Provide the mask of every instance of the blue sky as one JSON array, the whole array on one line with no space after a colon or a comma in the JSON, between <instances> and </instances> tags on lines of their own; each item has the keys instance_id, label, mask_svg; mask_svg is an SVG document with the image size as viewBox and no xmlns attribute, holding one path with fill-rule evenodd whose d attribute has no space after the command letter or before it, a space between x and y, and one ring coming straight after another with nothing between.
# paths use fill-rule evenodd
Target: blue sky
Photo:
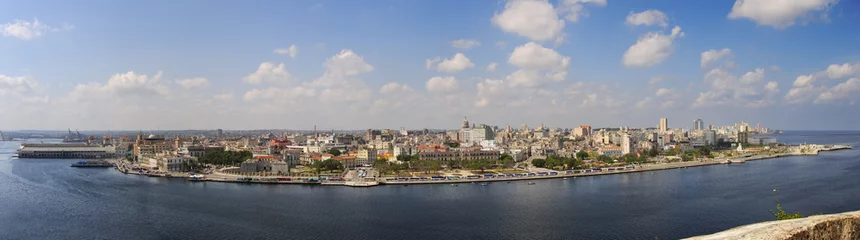
<instances>
[{"instance_id":1,"label":"blue sky","mask_svg":"<svg viewBox=\"0 0 860 240\"><path fill-rule=\"evenodd\" d=\"M83 4L60 1L0 2L0 67L0 114L0 129L247 129L270 128L309 129L314 126L339 129L388 128L456 128L464 115L474 122L497 125L574 127L578 125L652 127L660 117L669 117L672 127L689 128L696 117L717 125L746 121L780 129L860 129L860 24L860 3L855 1L813 0L782 1L776 0L714 1L515 0L507 1L156 1L141 2L93 1ZM712 50L713 58L703 65L704 53ZM451 44L458 40L470 46Z\"/></svg>"}]
</instances>

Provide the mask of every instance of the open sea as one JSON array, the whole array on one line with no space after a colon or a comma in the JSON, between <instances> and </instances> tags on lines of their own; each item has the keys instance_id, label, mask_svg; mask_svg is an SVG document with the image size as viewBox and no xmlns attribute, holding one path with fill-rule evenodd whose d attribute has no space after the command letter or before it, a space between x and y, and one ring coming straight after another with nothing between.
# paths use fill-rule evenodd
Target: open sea
<instances>
[{"instance_id":1,"label":"open sea","mask_svg":"<svg viewBox=\"0 0 860 240\"><path fill-rule=\"evenodd\" d=\"M21 141L0 142L0 239L338 239L361 240L392 239L436 240L442 239L674 239L713 233L742 225L775 219L768 210L775 209L777 198L785 210L804 214L833 213L860 210L860 131L789 131L772 136L785 143L849 144L854 150L825 152L818 156L791 157L749 162L745 164L721 165L628 174L535 181L535 186L523 181L507 183L499 182L484 186L479 184L387 186L363 188L286 185L264 185L199 182L122 174L112 169L85 169L68 167L75 159L10 159Z\"/></svg>"}]
</instances>

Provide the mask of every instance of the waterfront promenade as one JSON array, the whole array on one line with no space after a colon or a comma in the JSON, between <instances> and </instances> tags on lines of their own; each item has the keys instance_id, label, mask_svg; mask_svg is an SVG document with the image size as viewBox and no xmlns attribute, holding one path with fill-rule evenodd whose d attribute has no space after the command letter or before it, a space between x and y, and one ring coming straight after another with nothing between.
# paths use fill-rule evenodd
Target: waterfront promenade
<instances>
[{"instance_id":1,"label":"waterfront promenade","mask_svg":"<svg viewBox=\"0 0 860 240\"><path fill-rule=\"evenodd\" d=\"M678 169L723 164L736 164L753 161L795 156L814 156L823 151L833 151L853 148L846 145L812 145L795 146L785 153L756 155L748 155L736 157L704 159L685 162L654 163L637 165L633 168L617 167L561 171L548 171L543 175L509 176L500 177L496 175L492 177L485 177L481 175L477 178L471 179L461 176L453 179L443 175L446 179L436 180L428 178L386 178L378 178L374 181L331 181L309 177L284 177L248 176L230 175L216 172L196 181L226 182L233 183L280 184L306 184L330 186L370 187L380 185L446 184L521 181L563 178L572 178L631 173ZM131 166L124 161L117 161L116 169L123 173L143 175L154 177L165 177L186 178L190 175L183 173L173 173L169 175L162 173L141 173L132 170Z\"/></svg>"}]
</instances>

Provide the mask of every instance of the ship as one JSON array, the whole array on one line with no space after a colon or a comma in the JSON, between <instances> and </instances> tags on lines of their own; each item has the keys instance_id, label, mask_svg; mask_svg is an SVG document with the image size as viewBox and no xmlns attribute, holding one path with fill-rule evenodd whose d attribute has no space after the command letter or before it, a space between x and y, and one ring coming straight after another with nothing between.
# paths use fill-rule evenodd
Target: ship
<instances>
[{"instance_id":1,"label":"ship","mask_svg":"<svg viewBox=\"0 0 860 240\"><path fill-rule=\"evenodd\" d=\"M107 161L99 160L82 160L75 163L71 164L71 167L102 167L100 168L107 167L114 167L115 165L116 164Z\"/></svg>"}]
</instances>

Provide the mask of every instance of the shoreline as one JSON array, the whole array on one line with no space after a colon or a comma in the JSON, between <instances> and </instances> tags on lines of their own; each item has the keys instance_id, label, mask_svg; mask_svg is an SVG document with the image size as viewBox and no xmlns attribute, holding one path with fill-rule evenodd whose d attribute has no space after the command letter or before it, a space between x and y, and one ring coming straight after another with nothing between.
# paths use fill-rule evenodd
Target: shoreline
<instances>
[{"instance_id":1,"label":"shoreline","mask_svg":"<svg viewBox=\"0 0 860 240\"><path fill-rule=\"evenodd\" d=\"M330 186L361 187L370 187L386 185L411 185L444 184L479 183L524 181L531 180L544 180L548 179L586 177L620 174L656 171L725 164L742 164L748 161L753 161L800 156L818 156L821 152L853 149L847 145L833 145L828 147L824 145L810 145L814 147L810 152L794 152L769 155L756 155L747 157L712 159L695 161L640 165L633 169L626 169L622 167L611 167L624 169L610 171L602 167L600 172L567 173L567 170L557 171L557 175L513 177L467 179L447 180L387 181L381 177L374 181L307 181L313 177L264 176L256 176L252 177L246 176L236 177L232 179L213 179L207 178L187 181L194 182L213 182L259 184L292 184ZM185 176L167 176L155 174L139 174L135 172L131 172L127 169L122 170L118 163L114 169L122 173L152 177L177 178L189 178ZM290 178L290 181L274 181L262 179L276 179L278 178ZM242 178L252 180L238 180Z\"/></svg>"}]
</instances>

